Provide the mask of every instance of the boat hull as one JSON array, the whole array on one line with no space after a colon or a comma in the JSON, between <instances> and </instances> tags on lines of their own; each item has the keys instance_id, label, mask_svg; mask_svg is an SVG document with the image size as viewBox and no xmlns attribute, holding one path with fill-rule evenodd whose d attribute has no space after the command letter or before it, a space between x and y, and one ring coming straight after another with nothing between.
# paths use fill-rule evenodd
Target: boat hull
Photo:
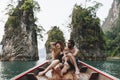
<instances>
[{"instance_id":1,"label":"boat hull","mask_svg":"<svg viewBox=\"0 0 120 80\"><path fill-rule=\"evenodd\" d=\"M77 80L76 76L73 71L69 71L68 73L64 75L65 76L61 78L58 74L60 74L56 71L49 71L47 75L45 76L38 76L38 74L41 70L42 71L50 64L49 61L45 61L45 62L30 69L29 70L22 73L17 76L16 75L13 79L12 77L12 80L55 80L59 78L62 80ZM120 80L115 77L104 72L100 70L95 68L95 67L89 65L81 61L80 60L78 65L80 72L79 76L80 76L79 80ZM70 76L72 77L67 77Z\"/></svg>"}]
</instances>

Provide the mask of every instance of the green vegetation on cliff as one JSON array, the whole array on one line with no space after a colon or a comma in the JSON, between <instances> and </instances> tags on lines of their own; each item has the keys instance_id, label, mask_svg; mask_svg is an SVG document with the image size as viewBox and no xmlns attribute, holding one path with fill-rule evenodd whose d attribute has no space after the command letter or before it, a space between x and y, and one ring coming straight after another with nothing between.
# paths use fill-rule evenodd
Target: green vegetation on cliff
<instances>
[{"instance_id":1,"label":"green vegetation on cliff","mask_svg":"<svg viewBox=\"0 0 120 80\"><path fill-rule=\"evenodd\" d=\"M35 17L34 11L37 10L38 12L40 7L39 7L38 3L33 0L18 0L18 3L16 7L9 10L11 11L9 13L8 11L9 17L5 25L5 31L2 41L2 46L3 44L2 50L3 48L1 60L12 60L10 61L15 60L22 60L26 61L29 60L38 60L39 58L38 54L37 37L37 32L41 32L43 28L41 27L38 28L38 27L35 22L37 19ZM39 33L40 37L42 37L41 34L42 33ZM10 3L9 5L15 5ZM15 0L11 0L13 1Z\"/></svg>"},{"instance_id":2,"label":"green vegetation on cliff","mask_svg":"<svg viewBox=\"0 0 120 80\"><path fill-rule=\"evenodd\" d=\"M96 10L98 9L99 5L99 4L98 2L95 6L86 8L82 8L81 6L77 5L75 5L75 6L72 13L72 18L71 27L72 31L70 37L70 38L75 40L77 47L80 49L81 53L82 53L86 56L88 56L83 53L85 50L85 52L89 53L90 56L97 55L97 53L99 53L101 54L97 56L101 56L100 55L102 56L103 53L100 51L105 50L105 39L104 34L101 28L100 27L100 20L97 16L96 18Z\"/></svg>"},{"instance_id":3,"label":"green vegetation on cliff","mask_svg":"<svg viewBox=\"0 0 120 80\"><path fill-rule=\"evenodd\" d=\"M22 19L28 26L26 27L28 31L30 29L29 25L30 25L34 26L35 32L36 30L39 36L40 34L41 39L42 37L41 31L43 31L44 30L42 26L39 26L34 23L38 20L37 19L34 14L34 12L40 11L40 7L38 3L39 2L37 2L33 0L21 0L23 1L19 1L17 7L15 8L12 6L15 4L10 3L8 6L9 11L8 12L7 14L9 14L9 17L7 23L6 21L6 26L4 27L8 28L7 27L12 31L19 26L20 26L21 22Z\"/></svg>"},{"instance_id":4,"label":"green vegetation on cliff","mask_svg":"<svg viewBox=\"0 0 120 80\"><path fill-rule=\"evenodd\" d=\"M106 32L107 40L107 48L106 53L107 51L108 56L113 56L111 57L115 56L119 56L120 58L120 12L119 15L118 19L116 23L110 31Z\"/></svg>"},{"instance_id":5,"label":"green vegetation on cliff","mask_svg":"<svg viewBox=\"0 0 120 80\"><path fill-rule=\"evenodd\" d=\"M47 51L46 49L47 53L51 52L49 51L50 47L50 42L57 42L55 41L60 40L64 42L65 42L65 39L63 33L59 28L60 27L55 26L53 27L52 28L52 29L48 31L48 38L45 44Z\"/></svg>"}]
</instances>

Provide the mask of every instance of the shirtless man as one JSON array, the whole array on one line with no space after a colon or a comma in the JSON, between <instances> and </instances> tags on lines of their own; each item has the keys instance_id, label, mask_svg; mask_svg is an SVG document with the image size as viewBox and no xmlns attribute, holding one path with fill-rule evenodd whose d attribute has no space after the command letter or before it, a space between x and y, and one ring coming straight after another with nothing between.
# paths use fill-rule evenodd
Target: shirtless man
<instances>
[{"instance_id":1,"label":"shirtless man","mask_svg":"<svg viewBox=\"0 0 120 80\"><path fill-rule=\"evenodd\" d=\"M79 69L77 65L77 61L76 63L77 59L76 61L77 58L76 58L79 51L76 47L74 47L75 44L73 40L68 40L67 46L64 51L65 55L64 55L63 59L65 62L65 64L62 70L61 71L62 74L66 73L68 69L73 68L75 68L75 74L78 75L79 75L80 71L79 73Z\"/></svg>"}]
</instances>

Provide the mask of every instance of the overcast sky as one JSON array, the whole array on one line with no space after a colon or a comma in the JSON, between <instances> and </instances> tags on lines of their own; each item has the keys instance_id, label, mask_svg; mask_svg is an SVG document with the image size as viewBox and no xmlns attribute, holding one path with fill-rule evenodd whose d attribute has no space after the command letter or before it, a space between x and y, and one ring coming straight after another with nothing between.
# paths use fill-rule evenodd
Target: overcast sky
<instances>
[{"instance_id":1,"label":"overcast sky","mask_svg":"<svg viewBox=\"0 0 120 80\"><path fill-rule=\"evenodd\" d=\"M69 35L70 31L69 32L68 28L64 28L70 23L70 20L69 16L71 15L72 11L73 8L76 3L82 5L83 7L85 6L85 2L84 1L86 0L35 0L39 2L41 9L42 10L38 13L37 14L38 19L39 19L37 23L38 24L39 24L45 28L43 29L47 30L43 33L44 37L43 41L42 43L39 39L38 42L39 40L39 44L41 44L45 42L47 38L47 34L45 34L47 31L51 29L51 26L60 26L60 29L64 32L64 36L66 39L67 40L69 39ZM11 0L0 0L0 41L2 40L2 36L4 33L4 25L8 17L5 14L6 11L5 10L6 6L9 2ZM112 5L113 0L94 0L95 1L99 2L103 4L103 6L98 10L97 15L101 20L101 22L104 21L105 18L107 17L109 9L111 8L111 3ZM45 45L40 45L39 48L43 47ZM88 4L90 5L93 3L87 3L88 6ZM92 1L94 1L92 0L90 0Z\"/></svg>"}]
</instances>

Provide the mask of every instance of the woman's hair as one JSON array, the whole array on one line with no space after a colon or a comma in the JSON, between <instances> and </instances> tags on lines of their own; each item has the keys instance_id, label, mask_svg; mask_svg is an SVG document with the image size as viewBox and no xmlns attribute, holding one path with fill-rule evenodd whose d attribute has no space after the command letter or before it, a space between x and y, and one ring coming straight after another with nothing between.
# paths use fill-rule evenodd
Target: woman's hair
<instances>
[{"instance_id":1,"label":"woman's hair","mask_svg":"<svg viewBox=\"0 0 120 80\"><path fill-rule=\"evenodd\" d=\"M64 43L62 41L58 40L55 44L56 46L56 44L60 44L61 47L61 51L65 50L64 49Z\"/></svg>"},{"instance_id":2,"label":"woman's hair","mask_svg":"<svg viewBox=\"0 0 120 80\"><path fill-rule=\"evenodd\" d=\"M60 44L60 50L59 50L56 48L54 50L52 54L52 58L55 59L56 59L56 58L60 53L61 52L64 50L64 43L62 41L58 40L55 44L55 47L57 43L58 44Z\"/></svg>"}]
</instances>

